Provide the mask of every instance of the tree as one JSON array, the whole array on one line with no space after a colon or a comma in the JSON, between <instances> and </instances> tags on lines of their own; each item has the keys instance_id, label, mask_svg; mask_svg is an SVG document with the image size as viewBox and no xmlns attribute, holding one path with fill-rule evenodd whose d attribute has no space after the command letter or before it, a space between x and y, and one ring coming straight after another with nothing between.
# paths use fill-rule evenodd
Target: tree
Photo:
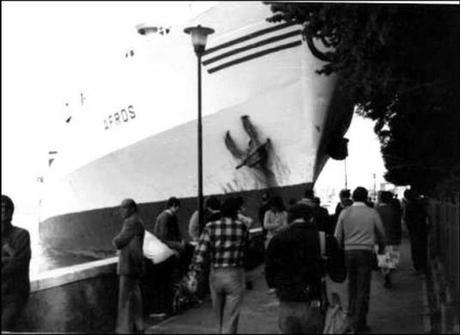
<instances>
[{"instance_id":1,"label":"tree","mask_svg":"<svg viewBox=\"0 0 460 335\"><path fill-rule=\"evenodd\" d=\"M267 3L274 14L268 21L273 22L295 22L303 25L303 34L313 55L326 62L317 72L326 75L337 72L341 78L341 91L358 107L358 113L375 121L375 131L381 143L381 150L387 172L384 178L397 185L411 185L425 193L432 193L436 184L447 178L459 178L460 173L459 104L459 18L459 6L419 5L390 5L283 3Z\"/></svg>"}]
</instances>

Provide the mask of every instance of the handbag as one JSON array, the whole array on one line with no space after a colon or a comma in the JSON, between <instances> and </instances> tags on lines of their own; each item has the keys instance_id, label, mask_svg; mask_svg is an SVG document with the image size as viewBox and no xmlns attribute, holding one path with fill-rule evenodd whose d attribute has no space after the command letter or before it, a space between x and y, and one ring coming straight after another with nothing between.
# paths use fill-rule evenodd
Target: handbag
<instances>
[{"instance_id":1,"label":"handbag","mask_svg":"<svg viewBox=\"0 0 460 335\"><path fill-rule=\"evenodd\" d=\"M146 258L151 260L154 264L158 264L163 262L176 253L153 234L148 231L145 231L143 245L143 253Z\"/></svg>"}]
</instances>

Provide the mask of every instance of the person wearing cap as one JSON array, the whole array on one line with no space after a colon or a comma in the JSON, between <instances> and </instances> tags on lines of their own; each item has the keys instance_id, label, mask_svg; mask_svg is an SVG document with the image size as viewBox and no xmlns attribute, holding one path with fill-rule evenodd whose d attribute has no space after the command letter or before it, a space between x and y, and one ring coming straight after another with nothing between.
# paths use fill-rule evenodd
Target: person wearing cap
<instances>
[{"instance_id":1,"label":"person wearing cap","mask_svg":"<svg viewBox=\"0 0 460 335\"><path fill-rule=\"evenodd\" d=\"M1 330L13 330L21 313L27 302L30 292L30 287L29 270L31 255L30 236L27 230L12 225L11 223L14 210L14 203L7 195L1 195L1 233L2 255L1 253L2 265L1 271L2 277L2 305Z\"/></svg>"},{"instance_id":2,"label":"person wearing cap","mask_svg":"<svg viewBox=\"0 0 460 335\"><path fill-rule=\"evenodd\" d=\"M138 213L137 205L133 199L126 199L121 202L119 210L120 215L123 220L123 224L120 233L115 236L112 241L113 246L120 251L117 272L119 276L119 291L118 308L116 328L115 333L128 333L137 332L141 333L144 331L143 318L143 309L141 292L140 287L140 278L144 273L143 250L144 224Z\"/></svg>"},{"instance_id":3,"label":"person wearing cap","mask_svg":"<svg viewBox=\"0 0 460 335\"><path fill-rule=\"evenodd\" d=\"M318 228L313 221L313 208L303 203L296 203L288 211L288 226L273 237L268 245L266 256L265 276L268 286L275 289L279 302L279 325L281 332L285 334L296 333L321 333L323 328L323 317L321 311L321 279L324 274L324 269L321 256Z\"/></svg>"}]
</instances>

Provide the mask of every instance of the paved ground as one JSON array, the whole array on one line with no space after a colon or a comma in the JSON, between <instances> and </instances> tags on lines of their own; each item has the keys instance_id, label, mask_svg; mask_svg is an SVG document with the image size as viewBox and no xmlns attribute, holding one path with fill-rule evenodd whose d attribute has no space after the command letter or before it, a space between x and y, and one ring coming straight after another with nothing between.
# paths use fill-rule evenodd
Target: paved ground
<instances>
[{"instance_id":1,"label":"paved ground","mask_svg":"<svg viewBox=\"0 0 460 335\"><path fill-rule=\"evenodd\" d=\"M370 309L368 317L368 322L373 334L388 333L405 333L420 334L424 331L422 314L423 310L422 277L413 274L410 270L410 251L408 241L404 239L401 248L401 266L393 277L394 286L391 290L383 287L380 273L374 272L371 287ZM247 292L239 322L239 333L279 334L277 323L278 303L275 296L267 294L268 290L263 275L254 280L254 289ZM189 333L204 334L215 333L216 330L210 300L203 304L153 326L152 320L145 320L149 325L146 332L153 334L184 334Z\"/></svg>"}]
</instances>

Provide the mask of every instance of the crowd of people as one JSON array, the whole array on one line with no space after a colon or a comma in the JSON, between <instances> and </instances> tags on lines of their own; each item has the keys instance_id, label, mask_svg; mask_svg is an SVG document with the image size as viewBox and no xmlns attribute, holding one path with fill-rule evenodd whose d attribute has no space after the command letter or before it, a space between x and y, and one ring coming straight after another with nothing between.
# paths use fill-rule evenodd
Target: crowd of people
<instances>
[{"instance_id":1,"label":"crowd of people","mask_svg":"<svg viewBox=\"0 0 460 335\"><path fill-rule=\"evenodd\" d=\"M271 294L275 294L279 300L279 328L282 333L321 333L332 325L331 307L341 311L342 323L334 322L334 332L368 332L367 317L372 269L378 264L383 274L384 286L390 290L394 284L391 277L398 264L402 231L401 222L405 222L409 233L414 271L423 272L427 264L426 245L427 241L426 208L418 195L413 190L406 190L402 203L389 191L380 191L376 204L369 200L368 191L361 186L352 191L343 189L335 211L331 216L311 189L307 189L301 199L290 199L288 207L280 195L263 194L257 220L264 234L265 278ZM250 251L250 228L258 225L245 211L243 197L223 197L211 196L206 199L201 222L196 211L191 217L188 226L189 236L182 236L177 213L181 206L180 200L172 196L167 202L166 207L154 220L143 221L133 198L121 201L119 212L123 221L121 231L112 239L113 246L120 251L117 272L119 277L118 306L116 333L142 333L144 329L142 297L150 296L143 290L147 272L154 273L157 305L155 312L165 317L175 313L174 298L180 283L200 302L210 295L219 333L237 333L239 316L245 292L249 287L245 279L245 271ZM9 197L2 195L2 330L13 328L29 296L30 237L27 231L12 225L14 205ZM145 258L143 242L146 234L152 234L171 251L171 256L157 265Z\"/></svg>"}]
</instances>

